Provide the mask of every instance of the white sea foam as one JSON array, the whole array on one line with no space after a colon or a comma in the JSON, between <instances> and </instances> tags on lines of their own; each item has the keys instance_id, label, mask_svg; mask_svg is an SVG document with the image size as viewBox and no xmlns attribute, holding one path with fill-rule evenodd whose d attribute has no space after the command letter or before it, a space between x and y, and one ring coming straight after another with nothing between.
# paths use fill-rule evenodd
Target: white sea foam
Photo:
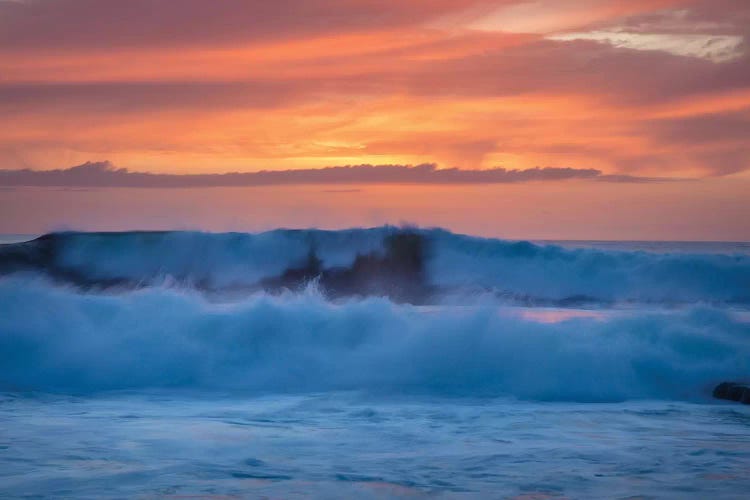
<instances>
[{"instance_id":1,"label":"white sea foam","mask_svg":"<svg viewBox=\"0 0 750 500\"><path fill-rule=\"evenodd\" d=\"M311 289L305 293L277 296L257 295L232 303L211 303L199 294L176 289L150 288L120 294L86 294L45 282L8 278L0 280L0 383L3 389L81 392L152 387L182 387L260 392L294 392L359 389L373 392L472 395L508 395L525 399L575 401L613 401L637 398L700 400L710 396L711 387L719 381L746 377L750 372L750 325L725 312L707 308L614 316L609 318L573 318L557 322L534 321L489 303L466 308L441 307L428 312L409 305L397 305L384 299L369 299L333 304Z\"/></svg>"}]
</instances>

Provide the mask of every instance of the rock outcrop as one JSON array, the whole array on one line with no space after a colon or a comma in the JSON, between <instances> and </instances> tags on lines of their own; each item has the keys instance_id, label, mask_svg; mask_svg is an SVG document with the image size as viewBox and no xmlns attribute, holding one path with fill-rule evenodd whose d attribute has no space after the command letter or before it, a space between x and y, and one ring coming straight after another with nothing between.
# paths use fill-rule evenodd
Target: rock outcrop
<instances>
[{"instance_id":1,"label":"rock outcrop","mask_svg":"<svg viewBox=\"0 0 750 500\"><path fill-rule=\"evenodd\" d=\"M406 302L416 304L424 303L435 291L427 282L425 263L427 251L427 243L421 234L409 231L402 231L389 236L384 240L385 253L359 254L350 267L331 268L325 269L312 248L303 266L288 269L280 276L263 280L260 284L264 290L272 292L282 289L299 289L315 278L322 291L331 297L364 296L384 296L398 302Z\"/></svg>"},{"instance_id":2,"label":"rock outcrop","mask_svg":"<svg viewBox=\"0 0 750 500\"><path fill-rule=\"evenodd\" d=\"M723 382L716 386L713 392L713 397L719 399L734 401L746 404L750 404L750 385L731 382Z\"/></svg>"}]
</instances>

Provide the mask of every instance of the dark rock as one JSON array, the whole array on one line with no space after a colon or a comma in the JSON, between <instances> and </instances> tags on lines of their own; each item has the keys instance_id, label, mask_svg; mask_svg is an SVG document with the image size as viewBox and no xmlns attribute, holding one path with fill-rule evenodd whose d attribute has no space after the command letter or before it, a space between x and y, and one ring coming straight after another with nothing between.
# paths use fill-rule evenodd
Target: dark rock
<instances>
[{"instance_id":1,"label":"dark rock","mask_svg":"<svg viewBox=\"0 0 750 500\"><path fill-rule=\"evenodd\" d=\"M713 391L713 397L719 399L728 399L730 388L735 384L724 382L716 386Z\"/></svg>"},{"instance_id":2,"label":"dark rock","mask_svg":"<svg viewBox=\"0 0 750 500\"><path fill-rule=\"evenodd\" d=\"M337 298L351 296L383 296L399 302L424 303L436 290L427 283L425 266L428 243L425 237L417 231L400 230L386 237L384 241L384 251L357 255L350 267L324 268L323 263L318 257L313 242L306 260L298 265L287 269L280 275L264 279L257 283L227 287L226 291L251 292L262 290L273 293L285 290L299 290L316 279L320 288L328 297ZM57 233L45 235L31 241L15 244L0 245L0 276L22 272L40 272L54 281L78 287L85 290L118 288L125 289L137 288L148 285L150 276L128 276L125 272L119 277L103 278L87 270L85 266L70 266L63 258L67 247L76 245L78 238L85 242L90 237L110 239L114 247L118 240L136 234L145 234L161 237L164 233L157 232L149 233L134 232L130 233ZM189 270L182 275L173 276L177 283L184 283L207 292L220 292L210 279L191 276Z\"/></svg>"},{"instance_id":3,"label":"dark rock","mask_svg":"<svg viewBox=\"0 0 750 500\"><path fill-rule=\"evenodd\" d=\"M731 382L723 382L716 386L713 392L713 397L719 399L734 401L743 403L744 404L750 404L750 385Z\"/></svg>"},{"instance_id":4,"label":"dark rock","mask_svg":"<svg viewBox=\"0 0 750 500\"><path fill-rule=\"evenodd\" d=\"M302 288L309 282L320 276L323 271L322 266L322 262L317 256L314 247L311 248L306 261L304 265L300 267L292 268L287 269L280 277L276 278L267 279L263 281L264 288L269 288L286 287L292 289Z\"/></svg>"},{"instance_id":5,"label":"dark rock","mask_svg":"<svg viewBox=\"0 0 750 500\"><path fill-rule=\"evenodd\" d=\"M424 303L434 290L427 282L425 263L427 256L427 243L421 234L411 231L400 231L387 237L384 242L385 254L375 253L357 255L351 266L347 267L325 269L312 247L305 263L301 266L287 269L281 276L265 279L259 284L263 290L273 292L283 289L300 289L314 279L318 279L318 284L322 291L332 298L352 296L384 296L399 302Z\"/></svg>"}]
</instances>

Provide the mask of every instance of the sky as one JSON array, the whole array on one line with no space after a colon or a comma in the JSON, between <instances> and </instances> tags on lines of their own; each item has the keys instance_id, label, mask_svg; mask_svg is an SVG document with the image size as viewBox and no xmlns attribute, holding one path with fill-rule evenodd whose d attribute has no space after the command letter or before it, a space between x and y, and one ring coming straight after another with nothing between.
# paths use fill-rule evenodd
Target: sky
<instances>
[{"instance_id":1,"label":"sky","mask_svg":"<svg viewBox=\"0 0 750 500\"><path fill-rule=\"evenodd\" d=\"M0 0L0 232L35 233L62 228L93 229L173 228L254 230L275 225L333 227L408 222L488 235L521 238L750 240L750 3L746 0L313 0ZM227 198L243 201L217 212ZM142 196L154 200L145 211Z\"/></svg>"}]
</instances>

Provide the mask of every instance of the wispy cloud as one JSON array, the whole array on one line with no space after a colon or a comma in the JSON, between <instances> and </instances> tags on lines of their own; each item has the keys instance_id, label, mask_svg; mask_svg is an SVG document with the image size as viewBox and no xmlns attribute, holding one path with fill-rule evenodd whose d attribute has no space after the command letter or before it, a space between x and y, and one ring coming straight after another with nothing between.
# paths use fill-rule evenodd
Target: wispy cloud
<instances>
[{"instance_id":1,"label":"wispy cloud","mask_svg":"<svg viewBox=\"0 0 750 500\"><path fill-rule=\"evenodd\" d=\"M689 34L640 33L596 31L585 33L570 33L552 36L548 39L562 41L587 40L608 43L615 47L635 50L660 51L679 56L694 57L709 60L716 63L732 61L742 56L743 37L731 35Z\"/></svg>"},{"instance_id":2,"label":"wispy cloud","mask_svg":"<svg viewBox=\"0 0 750 500\"><path fill-rule=\"evenodd\" d=\"M561 181L577 179L619 182L649 182L668 179L627 176L605 175L600 170L551 167L518 170L514 169L496 168L481 170L468 170L456 168L439 169L436 164L406 165L352 165L310 169L283 170L248 172L234 172L218 174L159 174L143 172L134 172L124 168L116 168L108 162L89 162L72 168L43 171L27 169L11 170L0 170L0 185L7 186L69 187L119 187L164 188L254 186L317 184L432 184L450 185L514 183L537 181Z\"/></svg>"}]
</instances>

